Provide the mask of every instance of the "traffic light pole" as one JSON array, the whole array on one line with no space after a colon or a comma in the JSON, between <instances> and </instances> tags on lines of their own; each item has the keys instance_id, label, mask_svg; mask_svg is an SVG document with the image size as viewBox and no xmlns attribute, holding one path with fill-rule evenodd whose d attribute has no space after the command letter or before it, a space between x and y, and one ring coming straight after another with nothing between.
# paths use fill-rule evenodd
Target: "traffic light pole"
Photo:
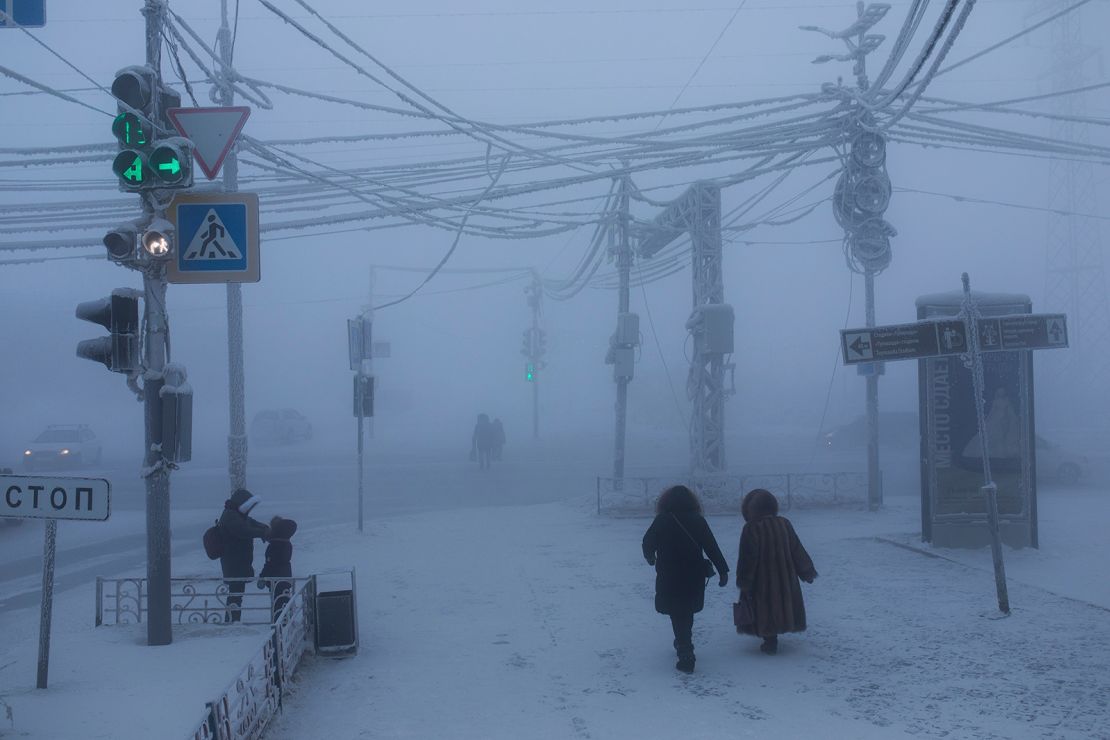
<instances>
[{"instance_id":1,"label":"traffic light pole","mask_svg":"<svg viewBox=\"0 0 1110 740\"><path fill-rule=\"evenodd\" d=\"M147 568L148 608L147 633L148 646L166 645L172 643L172 626L170 602L170 482L162 451L162 405L160 392L164 384L167 326L165 307L167 287L164 262L154 259L144 269L144 312L145 362L144 385L145 449L143 473L146 483ZM164 6L161 0L146 0L142 11L146 22L146 63L154 71L157 82L161 85L160 58ZM142 200L144 212L152 218L158 211L152 194L143 193ZM159 96L154 94L153 111L156 117L161 114Z\"/></svg>"},{"instance_id":2,"label":"traffic light pole","mask_svg":"<svg viewBox=\"0 0 1110 740\"><path fill-rule=\"evenodd\" d=\"M626 177L620 180L619 211L619 243L616 258L619 277L618 308L618 315L628 313L630 309L630 275L632 256L629 235L629 202L628 181ZM613 476L618 485L622 485L625 469L627 403L629 378L621 376L617 378L617 389L615 433L614 466Z\"/></svg>"},{"instance_id":3,"label":"traffic light pole","mask_svg":"<svg viewBox=\"0 0 1110 740\"><path fill-rule=\"evenodd\" d=\"M243 333L243 316L241 284L230 281L226 286L227 296L227 320L229 399L228 465L231 490L245 488L248 447L245 423L245 383ZM218 41L221 60L226 67L230 68L232 64L231 32L228 21L228 0L221 0L222 21L218 36ZM237 150L233 147L226 157L223 167L223 188L225 192L236 192L238 188ZM223 106L234 106L234 92L226 72L219 79L220 99Z\"/></svg>"}]
</instances>

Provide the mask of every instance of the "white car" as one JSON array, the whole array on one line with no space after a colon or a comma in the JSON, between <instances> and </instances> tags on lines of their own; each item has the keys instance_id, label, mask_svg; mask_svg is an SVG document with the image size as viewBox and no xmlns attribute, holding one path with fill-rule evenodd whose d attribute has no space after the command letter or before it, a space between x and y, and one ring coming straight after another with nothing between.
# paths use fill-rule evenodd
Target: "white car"
<instances>
[{"instance_id":1,"label":"white car","mask_svg":"<svg viewBox=\"0 0 1110 740\"><path fill-rule=\"evenodd\" d=\"M58 469L100 463L102 455L102 447L92 430L87 425L50 425L23 449L23 467L30 471L44 469Z\"/></svg>"},{"instance_id":2,"label":"white car","mask_svg":"<svg viewBox=\"0 0 1110 740\"><path fill-rule=\"evenodd\" d=\"M1038 478L1057 481L1066 485L1073 485L1087 474L1088 460L1086 456L1074 455L1067 452L1061 447L1036 434L1036 461Z\"/></svg>"}]
</instances>

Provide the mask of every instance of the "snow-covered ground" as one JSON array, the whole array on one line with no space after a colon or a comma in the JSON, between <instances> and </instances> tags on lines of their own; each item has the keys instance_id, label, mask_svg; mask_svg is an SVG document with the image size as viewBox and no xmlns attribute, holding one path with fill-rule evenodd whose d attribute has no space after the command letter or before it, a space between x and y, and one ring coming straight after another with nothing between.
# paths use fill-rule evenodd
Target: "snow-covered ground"
<instances>
[{"instance_id":1,"label":"snow-covered ground","mask_svg":"<svg viewBox=\"0 0 1110 740\"><path fill-rule=\"evenodd\" d=\"M822 575L806 592L810 630L783 638L779 656L764 656L756 640L736 635L729 621L734 588L709 587L706 610L696 620L697 671L690 677L675 672L669 622L652 609L653 571L641 559L639 544L647 520L597 518L589 494L562 501L432 510L374 519L360 536L351 524L310 527L295 538L294 566L301 573L352 565L358 570L361 653L350 659L309 659L300 670L282 716L270 727L268 738L648 738L817 737L1110 738L1110 582L1099 574L1109 555L1110 496L1101 489L1043 491L1040 501L1042 549L1006 552L1013 616L997 620L989 550L919 553L917 499L895 496L879 514L847 510L809 510L789 513ZM34 607L0 613L0 696L12 707L13 721L0 721L0 737L73 738L182 738L247 659L261 637L249 628L179 628L169 648L145 648L139 629L92 627L92 585L61 594L56 609L50 690L33 688L38 615ZM728 557L734 557L740 526L738 517L714 517L709 521ZM175 560L178 573L211 570L199 552Z\"/></svg>"}]
</instances>

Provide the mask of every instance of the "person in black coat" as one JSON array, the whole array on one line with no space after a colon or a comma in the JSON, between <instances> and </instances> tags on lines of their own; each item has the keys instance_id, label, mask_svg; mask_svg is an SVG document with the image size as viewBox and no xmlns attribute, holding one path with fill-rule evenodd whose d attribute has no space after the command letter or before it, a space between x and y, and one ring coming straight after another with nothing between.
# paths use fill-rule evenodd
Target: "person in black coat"
<instances>
[{"instance_id":1,"label":"person in black coat","mask_svg":"<svg viewBox=\"0 0 1110 740\"><path fill-rule=\"evenodd\" d=\"M224 509L217 523L223 542L223 553L220 558L222 574L224 578L246 579L254 576L253 561L254 547L253 540L257 538L265 540L269 535L269 527L247 516L260 500L246 489L241 488L234 491L229 499L225 501ZM241 617L242 596L246 585L244 581L227 582L228 589L226 622L239 622Z\"/></svg>"},{"instance_id":2,"label":"person in black coat","mask_svg":"<svg viewBox=\"0 0 1110 740\"><path fill-rule=\"evenodd\" d=\"M275 516L270 523L270 533L265 555L265 562L260 574L259 587L272 588L273 619L275 622L292 595L294 583L290 580L279 580L285 578L292 578L291 558L293 549L290 540L297 530L297 523L293 520Z\"/></svg>"},{"instance_id":3,"label":"person in black coat","mask_svg":"<svg viewBox=\"0 0 1110 740\"><path fill-rule=\"evenodd\" d=\"M695 663L692 633L694 615L704 608L704 588L712 574L702 554L706 554L719 575L719 586L727 585L729 569L712 532L704 517L697 496L686 486L678 485L665 490L657 501L655 518L643 537L642 548L645 560L656 568L655 610L670 617L674 635L674 646L678 656L677 669L687 673L693 672Z\"/></svg>"}]
</instances>

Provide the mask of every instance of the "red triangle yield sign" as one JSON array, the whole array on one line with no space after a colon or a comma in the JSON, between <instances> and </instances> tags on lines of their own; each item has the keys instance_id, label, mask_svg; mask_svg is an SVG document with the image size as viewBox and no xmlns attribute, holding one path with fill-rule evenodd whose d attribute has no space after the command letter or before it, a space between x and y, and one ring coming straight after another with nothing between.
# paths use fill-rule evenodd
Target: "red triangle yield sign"
<instances>
[{"instance_id":1,"label":"red triangle yield sign","mask_svg":"<svg viewBox=\"0 0 1110 740\"><path fill-rule=\"evenodd\" d=\"M230 106L224 107L190 108L171 108L166 111L168 117L178 131L192 142L196 161L208 179L213 181L218 173L226 156L231 149L250 114L250 108L245 106Z\"/></svg>"}]
</instances>

